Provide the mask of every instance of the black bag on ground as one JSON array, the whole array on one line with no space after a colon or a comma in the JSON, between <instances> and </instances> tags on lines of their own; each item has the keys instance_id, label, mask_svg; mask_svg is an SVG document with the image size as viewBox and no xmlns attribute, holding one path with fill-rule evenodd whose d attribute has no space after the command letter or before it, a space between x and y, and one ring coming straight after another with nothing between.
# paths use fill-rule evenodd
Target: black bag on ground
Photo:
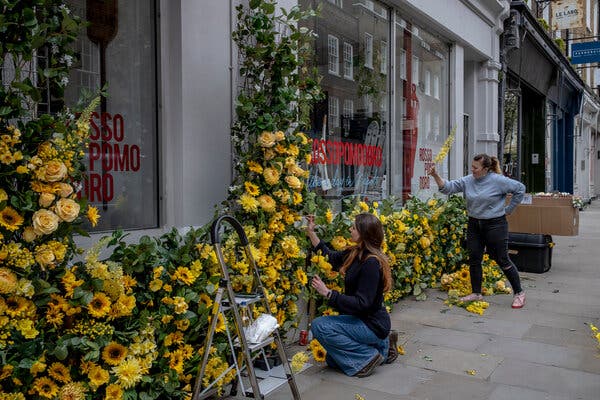
<instances>
[{"instance_id":1,"label":"black bag on ground","mask_svg":"<svg viewBox=\"0 0 600 400\"><path fill-rule=\"evenodd\" d=\"M552 235L521 233L509 233L508 245L509 253L511 259L519 271L523 272L542 273L547 271L551 268L553 242L552 241Z\"/></svg>"}]
</instances>

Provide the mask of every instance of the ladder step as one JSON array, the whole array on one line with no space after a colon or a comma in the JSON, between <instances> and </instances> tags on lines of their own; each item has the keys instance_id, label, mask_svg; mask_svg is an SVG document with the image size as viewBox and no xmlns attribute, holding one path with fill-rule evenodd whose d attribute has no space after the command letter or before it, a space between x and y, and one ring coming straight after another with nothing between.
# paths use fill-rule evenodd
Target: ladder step
<instances>
[{"instance_id":1,"label":"ladder step","mask_svg":"<svg viewBox=\"0 0 600 400\"><path fill-rule=\"evenodd\" d=\"M250 352L253 352L261 349L271 344L274 340L273 336L269 336L268 338L263 341L258 343L254 343L248 342L248 347Z\"/></svg>"},{"instance_id":2,"label":"ladder step","mask_svg":"<svg viewBox=\"0 0 600 400\"><path fill-rule=\"evenodd\" d=\"M262 300L263 296L258 294L249 296L242 295L236 295L235 298L235 302L238 307L241 306L247 306L258 302ZM223 299L222 304L223 311L224 310L229 310L231 307L229 303L228 299Z\"/></svg>"},{"instance_id":3,"label":"ladder step","mask_svg":"<svg viewBox=\"0 0 600 400\"><path fill-rule=\"evenodd\" d=\"M265 396L277 389L281 386L287 383L287 379L272 376L258 381L261 396ZM246 395L249 397L254 397L252 388L251 387L246 390Z\"/></svg>"}]
</instances>

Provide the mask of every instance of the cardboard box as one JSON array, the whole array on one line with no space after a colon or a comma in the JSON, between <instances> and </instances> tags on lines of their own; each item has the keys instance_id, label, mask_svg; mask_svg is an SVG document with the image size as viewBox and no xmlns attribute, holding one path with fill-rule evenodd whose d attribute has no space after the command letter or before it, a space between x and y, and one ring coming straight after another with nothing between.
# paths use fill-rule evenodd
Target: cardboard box
<instances>
[{"instance_id":1,"label":"cardboard box","mask_svg":"<svg viewBox=\"0 0 600 400\"><path fill-rule=\"evenodd\" d=\"M568 205L550 205L520 204L511 215L507 216L509 227L509 232L567 236L574 236L578 235L579 225L579 209L574 208L570 202Z\"/></svg>"}]
</instances>

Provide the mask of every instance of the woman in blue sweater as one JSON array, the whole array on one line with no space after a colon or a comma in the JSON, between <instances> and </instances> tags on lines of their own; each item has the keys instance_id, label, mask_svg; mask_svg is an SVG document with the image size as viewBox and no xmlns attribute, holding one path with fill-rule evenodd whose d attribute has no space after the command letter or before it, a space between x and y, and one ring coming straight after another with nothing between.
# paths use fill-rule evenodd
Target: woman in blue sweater
<instances>
[{"instance_id":1,"label":"woman in blue sweater","mask_svg":"<svg viewBox=\"0 0 600 400\"><path fill-rule=\"evenodd\" d=\"M357 215L350 230L352 241L356 244L343 251L332 251L320 240L315 232L314 216L308 216L307 234L315 250L321 250L335 270L339 271L344 277L345 288L343 293L328 288L317 274L310 283L316 291L327 299L328 305L338 310L340 315L318 317L311 322L312 334L327 351L326 361L329 366L340 370L350 376L365 377L371 375L375 368L384 362L392 363L397 356L396 343L398 333L390 334L391 321L383 302L383 293L391 288L392 282L390 267L386 257L382 251L384 233L382 225L378 218L371 214L363 213Z\"/></svg>"},{"instance_id":2,"label":"woman in blue sweater","mask_svg":"<svg viewBox=\"0 0 600 400\"><path fill-rule=\"evenodd\" d=\"M525 303L525 294L521 287L519 275L516 267L508 255L508 223L505 216L511 213L521 201L525 192L525 187L522 183L504 176L500 173L499 160L484 153L474 157L471 167L472 174L455 180L446 181L438 175L435 167L431 168L429 173L435 180L441 192L447 195L460 192L464 193L466 200L468 217L467 243L472 291L470 295L461 298L462 301L473 301L482 299L481 291L482 281L482 258L485 250L500 267L511 284L514 296L511 308L522 308ZM512 194L510 203L506 205L506 197L508 193Z\"/></svg>"}]
</instances>

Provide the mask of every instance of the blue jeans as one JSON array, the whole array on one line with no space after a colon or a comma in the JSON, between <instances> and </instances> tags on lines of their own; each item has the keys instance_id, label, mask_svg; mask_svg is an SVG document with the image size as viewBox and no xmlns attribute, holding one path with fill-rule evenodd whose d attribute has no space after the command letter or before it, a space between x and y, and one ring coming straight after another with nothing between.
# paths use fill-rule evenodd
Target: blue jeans
<instances>
[{"instance_id":1,"label":"blue jeans","mask_svg":"<svg viewBox=\"0 0 600 400\"><path fill-rule=\"evenodd\" d=\"M516 267L509 257L508 252L508 224L506 216L489 219L478 219L470 217L468 221L467 236L467 246L469 253L469 261L471 284L473 293L481 293L482 287L482 258L485 250L489 254L490 258L495 261L502 270L509 281L515 294L522 292L519 275Z\"/></svg>"},{"instance_id":2,"label":"blue jeans","mask_svg":"<svg viewBox=\"0 0 600 400\"><path fill-rule=\"evenodd\" d=\"M314 338L318 340L327 352L326 362L330 367L339 369L349 376L353 376L369 363L379 352L385 361L389 346L389 338L379 339L359 318L349 315L338 315L336 316L322 316L312 320L311 329Z\"/></svg>"}]
</instances>

